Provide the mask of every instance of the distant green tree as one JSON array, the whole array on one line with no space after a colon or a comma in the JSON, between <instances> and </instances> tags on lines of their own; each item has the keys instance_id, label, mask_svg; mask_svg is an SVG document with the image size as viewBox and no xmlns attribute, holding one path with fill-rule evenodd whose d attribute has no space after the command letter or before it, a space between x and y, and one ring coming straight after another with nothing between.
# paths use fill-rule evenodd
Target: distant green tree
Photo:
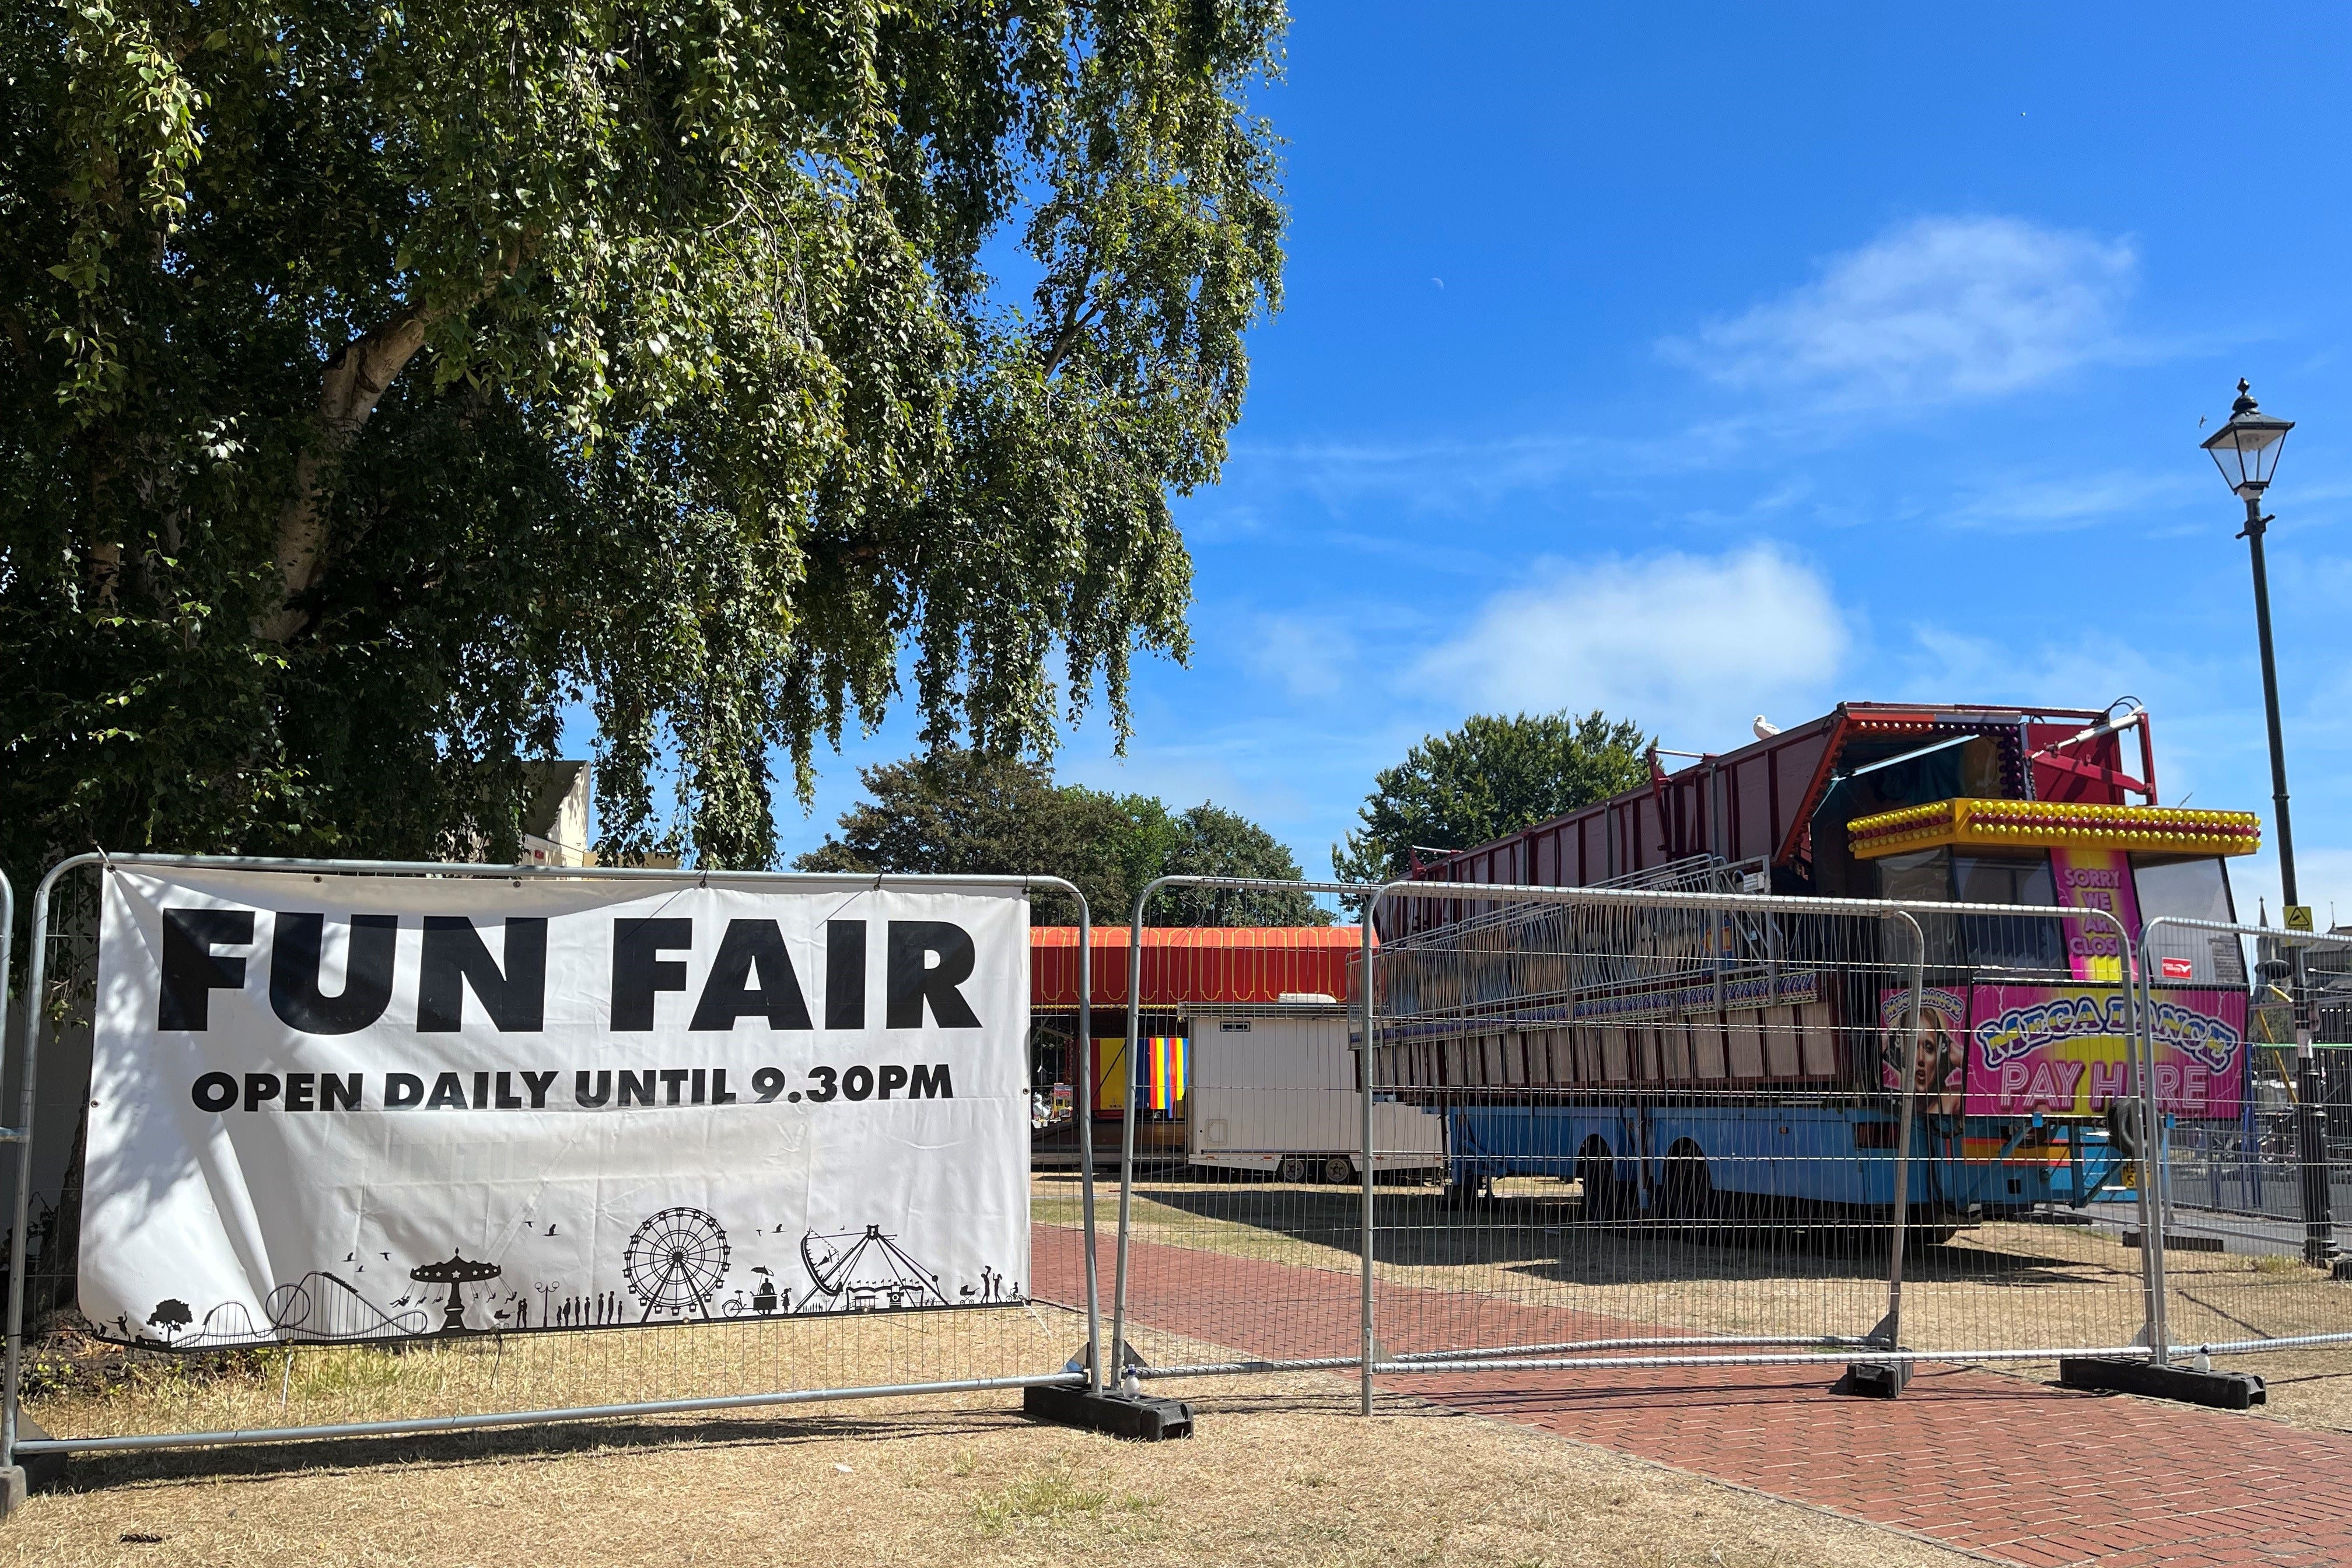
<instances>
[{"instance_id":1,"label":"distant green tree","mask_svg":"<svg viewBox=\"0 0 2352 1568\"><path fill-rule=\"evenodd\" d=\"M1303 875L1291 851L1265 828L1239 814L1205 803L1174 814L1155 797L1130 795L1118 803L1134 828L1128 865L1129 899L1124 911L1131 917L1134 897L1154 878L1165 875L1194 875L1295 881ZM1288 891L1223 889L1163 889L1147 911L1147 922L1155 925L1248 926L1328 925L1334 918L1305 894Z\"/></svg>"},{"instance_id":2,"label":"distant green tree","mask_svg":"<svg viewBox=\"0 0 2352 1568\"><path fill-rule=\"evenodd\" d=\"M1461 850L1638 786L1648 777L1644 734L1633 721L1611 721L1597 710L1579 719L1568 713L1472 716L1458 729L1414 745L1400 765L1381 771L1359 815L1361 826L1331 851L1335 873L1343 880L1379 882L1407 875L1413 847Z\"/></svg>"},{"instance_id":3,"label":"distant green tree","mask_svg":"<svg viewBox=\"0 0 2352 1568\"><path fill-rule=\"evenodd\" d=\"M1080 888L1097 921L1123 918L1128 897L1124 852L1132 826L1109 797L1058 788L1040 763L944 746L908 760L865 767L859 774L867 796L838 817L838 833L794 861L799 870L984 875L1038 873L1061 876ZM1076 918L1066 900L1044 899L1039 918L1059 921Z\"/></svg>"},{"instance_id":4,"label":"distant green tree","mask_svg":"<svg viewBox=\"0 0 2352 1568\"><path fill-rule=\"evenodd\" d=\"M1057 785L1043 765L946 746L907 760L867 767L860 773L867 796L840 816L837 834L794 861L800 870L954 874L1046 874L1063 877L1082 889L1097 924L1125 923L1141 888L1164 873L1297 879L1301 873L1292 854L1261 826L1209 803L1175 812L1156 797ZM1328 923L1332 916L1298 892L1185 889L1155 899L1149 919L1154 924L1296 925ZM1076 918L1066 900L1045 896L1039 900L1039 920L1059 921Z\"/></svg>"}]
</instances>

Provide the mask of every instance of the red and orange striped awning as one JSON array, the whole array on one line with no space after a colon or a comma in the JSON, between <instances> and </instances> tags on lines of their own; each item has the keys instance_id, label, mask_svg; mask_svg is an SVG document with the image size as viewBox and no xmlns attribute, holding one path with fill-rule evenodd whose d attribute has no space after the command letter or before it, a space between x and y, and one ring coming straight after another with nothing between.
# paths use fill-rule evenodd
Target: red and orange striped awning
<instances>
[{"instance_id":1,"label":"red and orange striped awning","mask_svg":"<svg viewBox=\"0 0 2352 1568\"><path fill-rule=\"evenodd\" d=\"M1141 971L1142 1005L1149 1007L1273 1003L1285 994L1324 994L1343 1001L1349 994L1349 965L1361 951L1361 930L1353 926L1324 927L1145 928ZM1078 1004L1078 928L1047 926L1032 928L1032 1008L1075 1008ZM1093 1005L1123 1007L1128 1004L1129 928L1115 926L1093 929Z\"/></svg>"}]
</instances>

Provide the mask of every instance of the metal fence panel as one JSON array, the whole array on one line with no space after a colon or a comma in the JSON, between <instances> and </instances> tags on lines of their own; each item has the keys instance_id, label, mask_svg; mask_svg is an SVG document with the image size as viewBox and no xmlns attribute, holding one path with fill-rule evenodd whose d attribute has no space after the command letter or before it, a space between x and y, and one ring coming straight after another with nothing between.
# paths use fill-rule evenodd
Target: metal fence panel
<instances>
[{"instance_id":1,"label":"metal fence panel","mask_svg":"<svg viewBox=\"0 0 2352 1568\"><path fill-rule=\"evenodd\" d=\"M28 1269L31 1142L17 1146L16 1221L8 1247L5 1388L0 1391L0 1467L16 1453L446 1431L486 1426L688 1413L839 1398L931 1395L1097 1381L1101 1373L1093 1172L1086 1161L1075 1246L1036 1246L1024 1303L913 1311L883 1310L790 1319L760 1317L754 1305L711 1321L640 1327L583 1303L572 1329L433 1335L405 1341L283 1345L186 1354L121 1352L117 1389L97 1398L59 1386L34 1336L58 1321L73 1291L70 1224L53 1223ZM848 878L788 874L648 872L614 868L494 867L87 855L59 863L36 891L29 987L35 1026L26 1030L20 1082L28 1119L45 1041L90 1011L95 926L52 919L87 899L72 874L106 864L299 871L320 876L393 876L712 882L802 889L992 884L1054 890L1076 901L1081 930L1081 1017L1085 1016L1091 931L1078 889L1055 878ZM56 1436L17 1442L20 1403ZM49 1127L42 1138L79 1138L76 1128Z\"/></svg>"},{"instance_id":2,"label":"metal fence panel","mask_svg":"<svg viewBox=\"0 0 2352 1568\"><path fill-rule=\"evenodd\" d=\"M1139 893L1130 931L1128 1026L1107 1079L1120 1096L1120 1226L1111 1343L1130 1348L1138 1378L1357 1367L1362 1358L1366 1271L1362 1247L1368 1184L1354 1047L1361 1026L1347 995L1301 993L1159 1010L1145 1004L1141 983L1147 918L1169 919L1160 894L1208 889L1300 895L1367 893L1348 884L1168 876Z\"/></svg>"},{"instance_id":3,"label":"metal fence panel","mask_svg":"<svg viewBox=\"0 0 2352 1568\"><path fill-rule=\"evenodd\" d=\"M2139 973L2146 1032L2154 1039L2180 1036L2184 1022L2166 1005L2173 988L2215 977L2250 991L2244 1087L2232 1116L2197 1120L2168 1115L2158 1129L2162 1177L2148 1262L2161 1288L2170 1354L2246 1353L2352 1342L2352 1287L2337 1270L2343 1240L2352 1239L2352 1131L2328 1089L2352 1078L2352 936L2283 932L2273 929L2164 916L2147 922Z\"/></svg>"},{"instance_id":4,"label":"metal fence panel","mask_svg":"<svg viewBox=\"0 0 2352 1568\"><path fill-rule=\"evenodd\" d=\"M1376 1380L1601 1367L1649 1378L1710 1365L2224 1353L2352 1342L2352 1316L2334 1268L2335 1215L2352 1213L2352 1048L2343 1052L2345 1108L2316 1103L2329 1047L2352 1044L2352 942L2164 917L2137 942L2105 910L1790 898L1713 889L1706 877L1665 889L1332 884L1166 877L1131 910L1125 1029L1096 1034L1087 935L1071 1035L1078 1178L1034 1174L1032 1300L1021 1308L497 1335L391 1346L295 1346L222 1354L197 1377L143 1368L153 1396L125 1405L42 1394L41 1368L23 1364L25 1310L70 1289L68 1204L31 1247L24 1181L11 1243L4 1465L20 1390L66 1437L36 1447L141 1446L413 1431L1030 1385L1317 1371L1350 1377L1369 1412ZM1337 895L1359 911L1359 928L1261 939L1352 959L1332 991L1178 1004L1143 996L1147 920L1170 918L1161 898L1210 889L1244 895ZM87 1015L93 939L69 921L82 856L54 869L35 896L34 1004L21 1090L29 1108L40 1041ZM1099 1310L1094 1142L1117 1121L1119 1184L1107 1363ZM676 873L275 862L327 875L662 877ZM878 879L745 876L747 882L872 884ZM1231 903L1198 900L1197 919L1228 919Z\"/></svg>"},{"instance_id":5,"label":"metal fence panel","mask_svg":"<svg viewBox=\"0 0 2352 1568\"><path fill-rule=\"evenodd\" d=\"M2137 1353L2151 1315L2150 1279L2137 1244L2147 1184L2126 1144L2138 1091L2129 938L2105 910L1780 898L1706 891L1407 885L1379 890L1299 884L1376 909L1348 1000L1152 1013L1134 993L1125 1042L1121 1247L1114 1323L1148 1378L1318 1369L1356 1373L1368 1406L1374 1375L1578 1364L1650 1368L1703 1363ZM1969 1077L1966 1044L2004 1011L2019 1013L2007 1075ZM1187 1095L1155 1100L1146 1063L1177 1034L1192 1056ZM2072 1007L2080 1047L2070 1058L2032 1038L2033 1011ZM1343 1016L1355 1045L1372 1040L1370 1076L1334 1049Z\"/></svg>"},{"instance_id":6,"label":"metal fence panel","mask_svg":"<svg viewBox=\"0 0 2352 1568\"><path fill-rule=\"evenodd\" d=\"M2145 1327L2148 1298L2138 1255L2126 1245L2135 1173L2103 1122L2057 1112L2062 1086L2090 1095L2087 1062L2073 1084L2016 1080L1971 1079L1966 1050L1971 1022L2008 1003L2083 992L2073 938L2112 922L2090 911L1612 890L1452 888L1438 900L1402 887L1375 963L1377 1094L1441 1113L1450 1156L1443 1189L1385 1196L1379 1249L1396 1300L1383 1302L1381 1366L1597 1358L1630 1366L1707 1360L1874 1359L1886 1353L2035 1356L2127 1347ZM2098 1064L2104 1098L2120 1097L2129 1079L2116 1061ZM2110 1050L2124 1051L2132 1033L2116 1016ZM2118 962L2109 994L2127 1009Z\"/></svg>"}]
</instances>

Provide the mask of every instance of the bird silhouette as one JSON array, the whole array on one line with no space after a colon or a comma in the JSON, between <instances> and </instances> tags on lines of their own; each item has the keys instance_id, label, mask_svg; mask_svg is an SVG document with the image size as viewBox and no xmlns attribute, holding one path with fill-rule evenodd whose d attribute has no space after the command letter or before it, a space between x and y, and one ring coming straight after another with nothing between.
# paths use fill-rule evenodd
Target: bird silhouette
<instances>
[{"instance_id":1,"label":"bird silhouette","mask_svg":"<svg viewBox=\"0 0 2352 1568\"><path fill-rule=\"evenodd\" d=\"M364 1272L364 1265L360 1265L355 1268L354 1273L356 1274Z\"/></svg>"},{"instance_id":2,"label":"bird silhouette","mask_svg":"<svg viewBox=\"0 0 2352 1568\"><path fill-rule=\"evenodd\" d=\"M343 1261L348 1263L355 1261L356 1256L355 1251L351 1253L347 1253L346 1258Z\"/></svg>"},{"instance_id":3,"label":"bird silhouette","mask_svg":"<svg viewBox=\"0 0 2352 1568\"><path fill-rule=\"evenodd\" d=\"M388 1251L379 1253L380 1257L386 1261L391 1261L391 1256Z\"/></svg>"},{"instance_id":4,"label":"bird silhouette","mask_svg":"<svg viewBox=\"0 0 2352 1568\"><path fill-rule=\"evenodd\" d=\"M557 1227L554 1223L551 1223L544 1234L548 1237L554 1237L557 1233Z\"/></svg>"}]
</instances>

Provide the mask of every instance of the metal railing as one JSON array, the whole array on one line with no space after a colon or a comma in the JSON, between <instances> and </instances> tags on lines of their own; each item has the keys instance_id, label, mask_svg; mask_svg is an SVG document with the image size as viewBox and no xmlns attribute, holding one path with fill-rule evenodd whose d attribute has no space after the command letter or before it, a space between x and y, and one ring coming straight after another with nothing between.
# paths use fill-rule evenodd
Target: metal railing
<instances>
[{"instance_id":1,"label":"metal railing","mask_svg":"<svg viewBox=\"0 0 2352 1568\"><path fill-rule=\"evenodd\" d=\"M2159 1095L2158 1037L2137 986L2131 935L2106 910L1405 882L1378 889L1296 884L1360 901L1369 913L1349 1009L1354 1045L1373 1066L1349 1084L1356 1132L1345 1148L1322 1141L1253 1180L1228 1152L1205 1151L1200 1078L1185 1147L1137 1151L1135 1094L1122 1113L1120 1260L1112 1338L1133 1380L1352 1369L1368 1405L1375 1376L1595 1367L1639 1369L2168 1354L2158 1142L2137 1131L2181 1119ZM1966 1103L1969 1007L2006 1005L2021 1018L2003 1038L2015 1084L2005 1110ZM1553 1065L1639 1015L1652 1068L1561 1074ZM1788 1154L1738 1144L1763 1126L1790 1138L1803 1121L1849 1142ZM1350 1217L1303 1174L1316 1159L1344 1163L1358 1205ZM2104 1057L2026 1054L2040 1009L2060 1043L2095 1036ZM1141 998L1130 992L1129 1062L1144 1051ZM1627 1124L1625 1142L1596 1130L1602 1112ZM1442 1154L1429 1154L1429 1113L1442 1125ZM1740 1049L1780 1068L1724 1062ZM1681 1050L1678 1074L1654 1064Z\"/></svg>"},{"instance_id":2,"label":"metal railing","mask_svg":"<svg viewBox=\"0 0 2352 1568\"><path fill-rule=\"evenodd\" d=\"M2157 1151L2155 1201L2142 1228L2150 1287L2160 1308L2158 1359L2352 1343L2352 1309L2338 1265L2337 1225L2352 1223L2352 1191L2336 1192L2341 1179L2321 1121L2326 1108L2297 1102L2313 1051L2352 1046L2352 1038L2327 1039L2333 1014L2313 1005L2305 963L2313 954L2352 955L2352 938L2167 915L2145 922L2136 978L2144 1022L2143 1057L2153 1058L2159 1037L2180 1024L2162 999L2168 988L2218 980L2250 989L2250 1012L2285 1018L2288 1038L2258 1043L2248 1027L2235 1115L2189 1127L2172 1116L2152 1122ZM2192 1057L2175 1068L2184 1078L2197 1066Z\"/></svg>"},{"instance_id":3,"label":"metal railing","mask_svg":"<svg viewBox=\"0 0 2352 1568\"><path fill-rule=\"evenodd\" d=\"M2352 1344L2345 1285L2307 1259L2314 1196L2334 1186L2271 1131L2292 1084L2258 1081L2243 1007L2284 933L2162 916L2137 942L2108 910L1643 889L1160 878L1131 910L1124 1042L1094 1039L1090 919L1076 889L1055 878L887 878L123 857L112 863L314 873L857 888L985 885L1055 890L1076 900L1082 939L1076 1032L1076 1186L1032 1175L1033 1334L824 1347L835 1366L887 1373L928 1354L929 1376L807 1377L811 1347L733 1342L724 1325L616 1337L524 1335L438 1372L439 1409L236 1423L18 1441L31 1144L20 1142L0 1465L13 1454L433 1432L847 1399L1279 1373L1349 1373L1369 1414L1379 1381L1603 1371L1672 1378L1706 1370L2231 1355ZM1161 1009L1143 996L1144 924L1159 894L1186 889L1337 896L1360 913L1345 995ZM1120 1045L1116 1247L1107 1352L1099 1300L1095 1150L1098 1047ZM108 862L83 855L54 868L37 890L22 1093L27 1122L43 1032L66 999L47 994L51 905L69 872ZM1039 1309L1062 1310L1086 1347L1060 1371L1036 1366L1057 1327ZM282 1411L299 1358L382 1354L283 1346ZM2307 950L2352 951L2352 938L2320 937ZM2210 1202L2182 1190L2193 1166Z\"/></svg>"}]
</instances>

